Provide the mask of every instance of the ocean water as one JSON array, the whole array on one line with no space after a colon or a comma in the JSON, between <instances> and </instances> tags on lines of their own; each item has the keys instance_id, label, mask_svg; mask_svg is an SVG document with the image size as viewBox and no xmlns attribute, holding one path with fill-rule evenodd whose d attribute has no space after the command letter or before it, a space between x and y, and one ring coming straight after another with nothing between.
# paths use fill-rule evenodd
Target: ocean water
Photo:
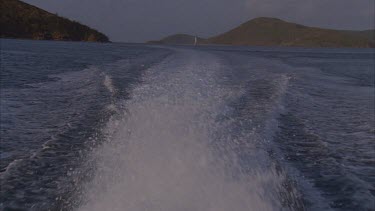
<instances>
[{"instance_id":1,"label":"ocean water","mask_svg":"<svg viewBox=\"0 0 375 211\"><path fill-rule=\"evenodd\" d=\"M1 39L0 146L0 210L74 210L81 211L124 210L139 211L154 210L172 211L315 210L374 210L375 204L375 52L371 49L315 49L207 46L194 47L180 46L155 46L112 43L110 44L12 40Z\"/></svg>"}]
</instances>

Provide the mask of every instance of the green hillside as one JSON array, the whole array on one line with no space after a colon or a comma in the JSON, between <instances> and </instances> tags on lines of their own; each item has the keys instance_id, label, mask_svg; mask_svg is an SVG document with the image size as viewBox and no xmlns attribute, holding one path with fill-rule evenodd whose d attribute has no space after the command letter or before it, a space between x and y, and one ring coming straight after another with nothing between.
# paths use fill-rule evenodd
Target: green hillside
<instances>
[{"instance_id":1,"label":"green hillside","mask_svg":"<svg viewBox=\"0 0 375 211\"><path fill-rule=\"evenodd\" d=\"M262 17L251 20L225 33L208 39L208 42L212 44L239 45L270 46L290 46L313 47L374 47L374 30L364 31L343 31L304 26L299 24L291 23L275 18L266 18Z\"/></svg>"},{"instance_id":2,"label":"green hillside","mask_svg":"<svg viewBox=\"0 0 375 211\"><path fill-rule=\"evenodd\" d=\"M0 0L0 15L1 37L4 38L38 39L43 40L59 40L82 41L89 41L108 42L109 40L107 36L89 27L76 22L50 13L41 9L18 0Z\"/></svg>"},{"instance_id":3,"label":"green hillside","mask_svg":"<svg viewBox=\"0 0 375 211\"><path fill-rule=\"evenodd\" d=\"M182 45L193 45L195 42L195 36L184 34L177 34L169 36L157 41L150 41L147 43L152 44L157 44ZM204 42L206 40L197 36L197 42L200 43Z\"/></svg>"}]
</instances>

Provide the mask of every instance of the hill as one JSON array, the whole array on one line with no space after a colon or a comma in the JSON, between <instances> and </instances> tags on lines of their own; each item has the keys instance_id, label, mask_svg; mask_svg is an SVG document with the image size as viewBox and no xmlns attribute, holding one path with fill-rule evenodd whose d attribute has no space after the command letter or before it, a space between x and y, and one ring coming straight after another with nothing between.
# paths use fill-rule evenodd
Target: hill
<instances>
[{"instance_id":1,"label":"hill","mask_svg":"<svg viewBox=\"0 0 375 211\"><path fill-rule=\"evenodd\" d=\"M251 20L225 33L208 39L208 42L212 44L239 45L270 46L290 46L313 47L375 47L374 36L374 30L362 31L344 31L312 27L308 27L303 25L287 22L279 19L262 17Z\"/></svg>"},{"instance_id":2,"label":"hill","mask_svg":"<svg viewBox=\"0 0 375 211\"><path fill-rule=\"evenodd\" d=\"M89 41L108 42L109 40L107 36L89 27L74 21L64 18L18 0L0 0L0 15L1 37L4 38L38 39L43 40L59 40L82 41Z\"/></svg>"},{"instance_id":3,"label":"hill","mask_svg":"<svg viewBox=\"0 0 375 211\"><path fill-rule=\"evenodd\" d=\"M176 45L193 45L195 42L195 36L184 34L177 34L169 36L157 41L150 41L146 43L153 44L157 44ZM200 43L204 42L206 40L197 36L197 42Z\"/></svg>"}]
</instances>

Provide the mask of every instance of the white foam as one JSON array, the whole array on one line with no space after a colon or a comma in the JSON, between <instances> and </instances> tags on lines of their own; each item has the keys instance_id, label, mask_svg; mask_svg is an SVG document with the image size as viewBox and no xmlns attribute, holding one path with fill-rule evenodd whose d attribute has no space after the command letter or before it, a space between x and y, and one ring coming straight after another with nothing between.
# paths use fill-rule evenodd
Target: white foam
<instances>
[{"instance_id":1,"label":"white foam","mask_svg":"<svg viewBox=\"0 0 375 211\"><path fill-rule=\"evenodd\" d=\"M116 89L113 84L112 78L108 75L105 74L104 77L103 83L104 85L111 94L112 95L114 95L116 93Z\"/></svg>"},{"instance_id":2,"label":"white foam","mask_svg":"<svg viewBox=\"0 0 375 211\"><path fill-rule=\"evenodd\" d=\"M254 165L254 170L243 173L236 160L236 155L232 150L239 141L229 136L220 136L220 140L214 140L214 135L225 129L229 125L231 120L220 122L216 118L221 112L229 95L234 97L237 93L215 84L215 73L220 67L219 61L213 56L200 52L181 51L166 59L163 63L150 69L144 79L145 83L134 90L131 100L126 102L126 109L121 116L114 117L109 121L105 131L108 140L94 152L92 156L96 161L96 171L94 179L84 190L85 199L79 209L83 211L100 211L104 210L119 211L161 210L166 211L219 211L280 210L279 204L274 195L281 179L270 169ZM250 139L247 143L248 150L253 150L255 160L259 150L252 146ZM226 143L221 145L221 150L213 147L215 142Z\"/></svg>"}]
</instances>

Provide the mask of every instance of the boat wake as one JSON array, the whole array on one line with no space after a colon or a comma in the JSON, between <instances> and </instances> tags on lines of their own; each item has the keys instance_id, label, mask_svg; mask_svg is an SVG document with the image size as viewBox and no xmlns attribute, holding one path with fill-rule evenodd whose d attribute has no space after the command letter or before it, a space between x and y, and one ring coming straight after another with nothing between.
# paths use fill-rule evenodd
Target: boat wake
<instances>
[{"instance_id":1,"label":"boat wake","mask_svg":"<svg viewBox=\"0 0 375 211\"><path fill-rule=\"evenodd\" d=\"M145 74L143 83L134 90L130 100L123 102L125 109L112 117L104 130L106 139L91 155L90 164L94 163L95 177L83 188L84 198L78 210L134 210L204 210L220 211L237 210L281 210L277 194L282 181L282 176L276 174L272 165L263 158L259 158L248 172L243 170L236 151L240 143L247 142L241 149L253 153L252 159L264 154L247 135L233 137L230 133L222 134L236 122L230 116L233 109L227 104L232 98L239 97L242 93L241 89L233 90L217 83L217 74L222 66L219 59L212 55L202 52L191 53L187 50L176 51L176 53L167 58L161 63L148 69ZM115 90L109 77L104 80L110 90Z\"/></svg>"}]
</instances>

